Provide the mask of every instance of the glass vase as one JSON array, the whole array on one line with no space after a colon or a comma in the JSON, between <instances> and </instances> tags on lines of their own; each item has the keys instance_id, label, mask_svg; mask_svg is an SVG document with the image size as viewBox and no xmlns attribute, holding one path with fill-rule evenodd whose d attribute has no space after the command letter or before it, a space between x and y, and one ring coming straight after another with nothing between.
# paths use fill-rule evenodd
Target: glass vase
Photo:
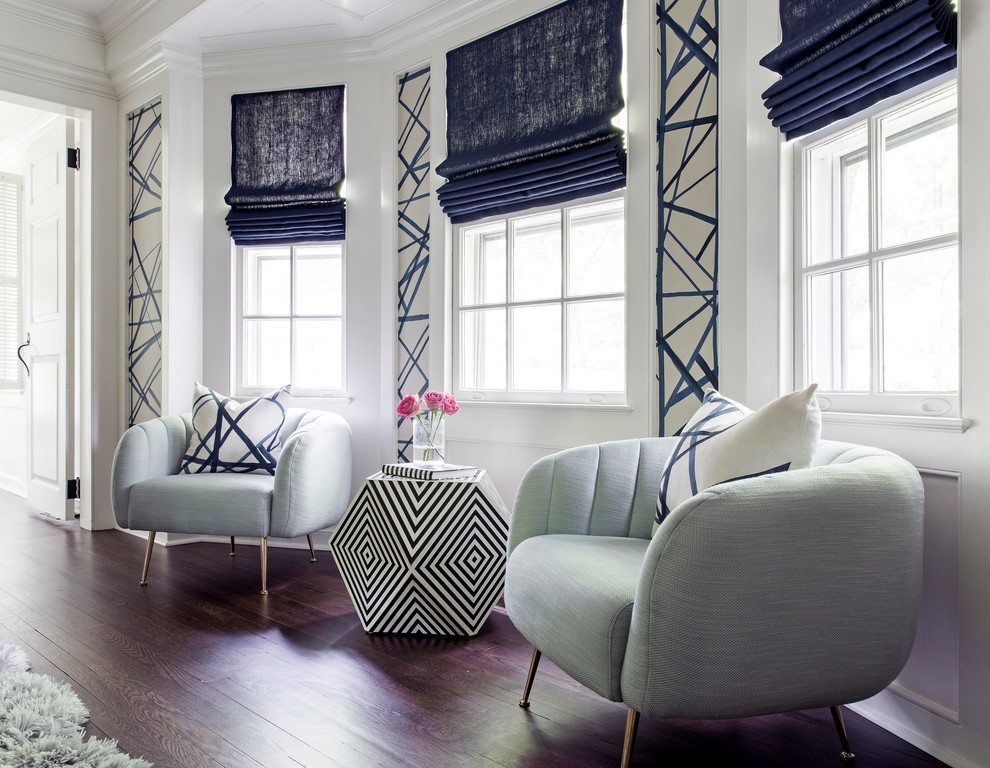
<instances>
[{"instance_id":1,"label":"glass vase","mask_svg":"<svg viewBox=\"0 0 990 768\"><path fill-rule=\"evenodd\" d=\"M413 463L422 466L435 466L445 462L445 439L444 432L445 424L442 411L430 411L412 419L413 429Z\"/></svg>"}]
</instances>

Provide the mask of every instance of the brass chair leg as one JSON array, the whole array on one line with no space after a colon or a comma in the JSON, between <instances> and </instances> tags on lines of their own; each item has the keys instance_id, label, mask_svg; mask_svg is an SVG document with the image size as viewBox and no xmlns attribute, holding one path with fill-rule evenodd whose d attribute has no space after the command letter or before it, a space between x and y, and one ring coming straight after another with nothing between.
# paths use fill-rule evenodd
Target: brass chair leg
<instances>
[{"instance_id":1,"label":"brass chair leg","mask_svg":"<svg viewBox=\"0 0 990 768\"><path fill-rule=\"evenodd\" d=\"M147 538L147 546L140 585L145 587L147 584L147 580L153 548L156 535L156 532L150 531Z\"/></svg>"},{"instance_id":2,"label":"brass chair leg","mask_svg":"<svg viewBox=\"0 0 990 768\"><path fill-rule=\"evenodd\" d=\"M851 749L843 718L839 706L831 706L830 709L835 726L837 730L842 747L840 755L841 759L845 762L850 762L854 760L855 756Z\"/></svg>"},{"instance_id":3,"label":"brass chair leg","mask_svg":"<svg viewBox=\"0 0 990 768\"><path fill-rule=\"evenodd\" d=\"M527 709L530 705L529 697L539 662L541 658L541 651L534 647L532 658L525 684L523 695L519 702L519 706Z\"/></svg>"},{"instance_id":4,"label":"brass chair leg","mask_svg":"<svg viewBox=\"0 0 990 768\"><path fill-rule=\"evenodd\" d=\"M307 540L309 545L311 556L310 562L317 562L315 548L312 536L311 534L307 534Z\"/></svg>"},{"instance_id":5,"label":"brass chair leg","mask_svg":"<svg viewBox=\"0 0 990 768\"><path fill-rule=\"evenodd\" d=\"M635 743L640 715L638 711L630 707L627 713L626 727L621 762L621 768L627 768L631 765L632 755Z\"/></svg>"},{"instance_id":6,"label":"brass chair leg","mask_svg":"<svg viewBox=\"0 0 990 768\"><path fill-rule=\"evenodd\" d=\"M261 538L260 542L261 564L262 587L261 594L266 595L268 594L267 585L267 538Z\"/></svg>"},{"instance_id":7,"label":"brass chair leg","mask_svg":"<svg viewBox=\"0 0 990 768\"><path fill-rule=\"evenodd\" d=\"M231 557L236 556L235 545L235 537L231 535L230 540L230 552L229 554Z\"/></svg>"}]
</instances>

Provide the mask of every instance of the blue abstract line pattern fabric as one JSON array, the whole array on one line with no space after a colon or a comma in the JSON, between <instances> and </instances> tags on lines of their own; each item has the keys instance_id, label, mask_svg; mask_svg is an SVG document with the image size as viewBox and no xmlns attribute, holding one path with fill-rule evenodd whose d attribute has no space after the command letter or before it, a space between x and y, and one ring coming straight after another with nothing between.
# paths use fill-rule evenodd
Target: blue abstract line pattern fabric
<instances>
[{"instance_id":1,"label":"blue abstract line pattern fabric","mask_svg":"<svg viewBox=\"0 0 990 768\"><path fill-rule=\"evenodd\" d=\"M612 124L624 105L621 87L622 45L621 31L623 0L569 0L447 53L447 157L437 168L437 173L449 180L437 190L442 208L455 224L599 194L625 186L626 157L623 131Z\"/></svg>"},{"instance_id":2,"label":"blue abstract line pattern fabric","mask_svg":"<svg viewBox=\"0 0 990 768\"><path fill-rule=\"evenodd\" d=\"M224 199L230 208L226 221L231 236L237 245L274 245L342 240L345 234L345 200L340 196L344 177L344 126L345 86L339 85L269 92L238 94L232 96L231 140L232 144L231 186Z\"/></svg>"},{"instance_id":3,"label":"blue abstract line pattern fabric","mask_svg":"<svg viewBox=\"0 0 990 768\"><path fill-rule=\"evenodd\" d=\"M656 285L657 319L656 339L659 361L659 436L675 434L696 410L706 386L718 386L717 326L718 303L718 0L665 0L657 4L659 113L657 121L658 163L658 243Z\"/></svg>"},{"instance_id":4,"label":"blue abstract line pattern fabric","mask_svg":"<svg viewBox=\"0 0 990 768\"><path fill-rule=\"evenodd\" d=\"M162 415L162 370L163 366L161 297L162 293L162 122L161 98L156 98L128 114L128 133L127 158L130 187L130 205L128 213L130 248L128 263L128 339L127 362L128 388L128 426L158 417Z\"/></svg>"},{"instance_id":5,"label":"blue abstract line pattern fabric","mask_svg":"<svg viewBox=\"0 0 990 768\"><path fill-rule=\"evenodd\" d=\"M423 395L430 387L425 362L429 359L430 339L430 318L429 309L431 133L428 124L431 94L431 71L429 67L405 73L397 78L397 250L396 401L409 394ZM400 418L395 423L398 461L411 461L412 443L411 431L401 428L405 420Z\"/></svg>"},{"instance_id":6,"label":"blue abstract line pattern fabric","mask_svg":"<svg viewBox=\"0 0 990 768\"><path fill-rule=\"evenodd\" d=\"M780 74L781 78L762 94L772 124L790 139L810 133L956 68L957 17L951 0L780 0L781 44L761 59L761 65Z\"/></svg>"},{"instance_id":7,"label":"blue abstract line pattern fabric","mask_svg":"<svg viewBox=\"0 0 990 768\"><path fill-rule=\"evenodd\" d=\"M240 403L197 382L192 413L193 431L179 471L188 474L223 472L263 473L274 474L281 447L279 433L284 423L289 397L288 386Z\"/></svg>"}]
</instances>

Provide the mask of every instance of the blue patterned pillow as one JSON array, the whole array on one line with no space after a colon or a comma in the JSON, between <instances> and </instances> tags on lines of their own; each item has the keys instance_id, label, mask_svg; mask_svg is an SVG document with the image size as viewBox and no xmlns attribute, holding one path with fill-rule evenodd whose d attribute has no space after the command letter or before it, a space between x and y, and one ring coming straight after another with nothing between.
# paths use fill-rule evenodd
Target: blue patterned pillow
<instances>
[{"instance_id":1,"label":"blue patterned pillow","mask_svg":"<svg viewBox=\"0 0 990 768\"><path fill-rule=\"evenodd\" d=\"M815 395L817 383L807 388L778 398L755 412L713 389L707 391L701 406L683 428L678 443L666 462L661 478L654 532L667 514L683 502L712 485L767 474L809 467L818 445L821 428L821 415Z\"/></svg>"},{"instance_id":2,"label":"blue patterned pillow","mask_svg":"<svg viewBox=\"0 0 990 768\"><path fill-rule=\"evenodd\" d=\"M288 386L244 402L239 402L197 383L192 413L193 432L179 471L186 474L226 472L259 473L274 474L280 448L279 433L284 423L289 398Z\"/></svg>"}]
</instances>

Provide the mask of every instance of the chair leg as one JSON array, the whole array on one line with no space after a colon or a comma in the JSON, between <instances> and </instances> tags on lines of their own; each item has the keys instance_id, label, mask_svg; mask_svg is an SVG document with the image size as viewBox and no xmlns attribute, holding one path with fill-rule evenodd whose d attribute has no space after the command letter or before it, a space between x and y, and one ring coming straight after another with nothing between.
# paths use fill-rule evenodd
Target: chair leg
<instances>
[{"instance_id":1,"label":"chair leg","mask_svg":"<svg viewBox=\"0 0 990 768\"><path fill-rule=\"evenodd\" d=\"M236 556L235 545L235 537L231 535L230 540L230 552L229 554L231 557Z\"/></svg>"},{"instance_id":2,"label":"chair leg","mask_svg":"<svg viewBox=\"0 0 990 768\"><path fill-rule=\"evenodd\" d=\"M153 548L156 535L155 531L148 532L146 553L145 557L140 585L145 587L147 584L147 580Z\"/></svg>"},{"instance_id":3,"label":"chair leg","mask_svg":"<svg viewBox=\"0 0 990 768\"><path fill-rule=\"evenodd\" d=\"M632 756L639 723L640 713L636 710L630 707L627 713L626 727L621 762L621 768L628 768L631 764Z\"/></svg>"},{"instance_id":4,"label":"chair leg","mask_svg":"<svg viewBox=\"0 0 990 768\"><path fill-rule=\"evenodd\" d=\"M261 564L262 587L261 592L262 595L268 595L267 584L267 538L261 538L260 542Z\"/></svg>"},{"instance_id":5,"label":"chair leg","mask_svg":"<svg viewBox=\"0 0 990 768\"><path fill-rule=\"evenodd\" d=\"M524 688L523 695L519 702L519 706L527 709L530 705L529 697L541 656L541 651L534 647L533 653Z\"/></svg>"},{"instance_id":6,"label":"chair leg","mask_svg":"<svg viewBox=\"0 0 990 768\"><path fill-rule=\"evenodd\" d=\"M839 706L831 706L830 709L835 726L842 746L842 750L840 754L841 759L846 762L850 762L854 760L855 756L851 749L843 719Z\"/></svg>"},{"instance_id":7,"label":"chair leg","mask_svg":"<svg viewBox=\"0 0 990 768\"><path fill-rule=\"evenodd\" d=\"M310 562L317 562L315 548L312 536L311 534L307 534L307 540L309 545L311 556Z\"/></svg>"}]
</instances>

